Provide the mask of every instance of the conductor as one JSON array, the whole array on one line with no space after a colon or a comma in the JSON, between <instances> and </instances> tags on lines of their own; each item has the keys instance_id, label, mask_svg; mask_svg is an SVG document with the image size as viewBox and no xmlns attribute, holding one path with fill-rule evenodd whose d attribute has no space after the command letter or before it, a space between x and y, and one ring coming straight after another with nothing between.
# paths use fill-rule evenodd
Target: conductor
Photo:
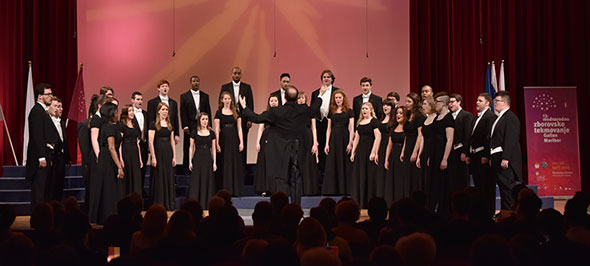
<instances>
[{"instance_id":1,"label":"conductor","mask_svg":"<svg viewBox=\"0 0 590 266\"><path fill-rule=\"evenodd\" d=\"M247 107L245 97L240 97L240 104L243 109L243 115L247 117L248 121L256 123L267 123L270 125L266 152L267 156L266 171L268 175L275 178L278 190L290 195L292 203L301 204L302 187L301 174L299 170L298 153L303 151L302 145L306 128L306 121L318 113L322 101L320 97L326 92L325 88L320 89L318 100L313 103L311 108L304 104L297 104L298 89L294 86L289 84L285 93L286 103L280 107L271 108L261 114L256 114Z\"/></svg>"}]
</instances>

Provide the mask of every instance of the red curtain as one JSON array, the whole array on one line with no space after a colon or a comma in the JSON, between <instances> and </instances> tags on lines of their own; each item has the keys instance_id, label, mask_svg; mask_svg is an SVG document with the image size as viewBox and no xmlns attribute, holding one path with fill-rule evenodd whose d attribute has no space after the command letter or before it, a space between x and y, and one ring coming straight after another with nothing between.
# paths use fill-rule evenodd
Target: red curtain
<instances>
[{"instance_id":1,"label":"red curtain","mask_svg":"<svg viewBox=\"0 0 590 266\"><path fill-rule=\"evenodd\" d=\"M32 61L34 85L41 82L51 83L54 94L62 99L64 104L64 119L66 118L77 74L76 8L76 0L59 0L55 1L33 0L24 0L20 1L0 1L0 35L2 39L0 43L0 103L6 116L6 120L19 161L22 162L22 155L23 135L25 116L25 96L27 83L28 67L27 61ZM0 165L15 165L4 126L0 130ZM76 155L76 123L69 123L67 131L71 154Z\"/></svg>"},{"instance_id":2,"label":"red curtain","mask_svg":"<svg viewBox=\"0 0 590 266\"><path fill-rule=\"evenodd\" d=\"M498 72L501 60L505 60L506 87L513 97L512 108L519 116L524 124L523 86L536 85L548 86L557 85L577 85L581 161L585 162L590 158L584 147L590 147L587 136L590 134L588 120L590 112L584 111L585 100L590 97L590 1L573 0L416 0L411 2L411 91L417 92L423 84L431 84L435 91L444 91L461 94L464 99L464 107L469 111L474 112L476 95L484 91L485 73L487 62L495 60ZM590 166L581 164L583 190L590 190L590 178L584 178L590 171ZM521 129L521 144L525 153L526 138L524 125ZM524 159L526 165L526 153Z\"/></svg>"}]
</instances>

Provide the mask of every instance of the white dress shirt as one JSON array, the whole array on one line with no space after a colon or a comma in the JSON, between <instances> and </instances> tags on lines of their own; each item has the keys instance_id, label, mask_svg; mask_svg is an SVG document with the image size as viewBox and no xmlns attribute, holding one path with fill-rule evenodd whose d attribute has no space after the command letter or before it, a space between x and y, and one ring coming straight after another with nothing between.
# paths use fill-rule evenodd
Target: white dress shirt
<instances>
[{"instance_id":1,"label":"white dress shirt","mask_svg":"<svg viewBox=\"0 0 590 266\"><path fill-rule=\"evenodd\" d=\"M455 121L459 113L462 109L460 106L459 109L456 111L451 113L453 117L453 118Z\"/></svg>"},{"instance_id":2,"label":"white dress shirt","mask_svg":"<svg viewBox=\"0 0 590 266\"><path fill-rule=\"evenodd\" d=\"M239 95L240 95L239 93L241 81L240 81L236 83L236 82L232 80L233 87L234 91L234 99L236 103L239 102Z\"/></svg>"},{"instance_id":3,"label":"white dress shirt","mask_svg":"<svg viewBox=\"0 0 590 266\"><path fill-rule=\"evenodd\" d=\"M483 111L479 112L478 113L475 123L472 129L472 133L471 133L473 136L474 131L478 124L481 119L482 119L483 115L488 109L484 109Z\"/></svg>"},{"instance_id":4,"label":"white dress shirt","mask_svg":"<svg viewBox=\"0 0 590 266\"><path fill-rule=\"evenodd\" d=\"M169 98L170 97L164 97L160 95L159 95L161 102L163 102L167 104L170 109Z\"/></svg>"},{"instance_id":5,"label":"white dress shirt","mask_svg":"<svg viewBox=\"0 0 590 266\"><path fill-rule=\"evenodd\" d=\"M498 122L505 112L509 110L509 108L506 109L497 114L498 116L496 120L494 122L491 129L490 137L492 137L494 132L494 130Z\"/></svg>"},{"instance_id":6,"label":"white dress shirt","mask_svg":"<svg viewBox=\"0 0 590 266\"><path fill-rule=\"evenodd\" d=\"M328 116L329 110L330 101L332 89L332 85L330 85L324 94L318 97L322 98L322 103L320 107L320 111L321 117L322 120Z\"/></svg>"},{"instance_id":7,"label":"white dress shirt","mask_svg":"<svg viewBox=\"0 0 590 266\"><path fill-rule=\"evenodd\" d=\"M61 140L63 141L64 140L63 135L61 124L61 120L62 119L51 116L52 121L58 132Z\"/></svg>"},{"instance_id":8,"label":"white dress shirt","mask_svg":"<svg viewBox=\"0 0 590 266\"><path fill-rule=\"evenodd\" d=\"M197 112L197 116L199 114L200 110L200 90L195 91L191 89L191 91L190 89L192 95Z\"/></svg>"},{"instance_id":9,"label":"white dress shirt","mask_svg":"<svg viewBox=\"0 0 590 266\"><path fill-rule=\"evenodd\" d=\"M371 94L371 92L370 92L366 94L361 94L362 98L362 103L365 103L369 101Z\"/></svg>"},{"instance_id":10,"label":"white dress shirt","mask_svg":"<svg viewBox=\"0 0 590 266\"><path fill-rule=\"evenodd\" d=\"M145 120L142 109L133 107L134 113L139 125L140 130L143 137L144 129L144 118Z\"/></svg>"},{"instance_id":11,"label":"white dress shirt","mask_svg":"<svg viewBox=\"0 0 590 266\"><path fill-rule=\"evenodd\" d=\"M280 98L281 104L282 105L284 105L286 101L285 94L285 90L282 88L280 88L280 94L281 100Z\"/></svg>"}]
</instances>

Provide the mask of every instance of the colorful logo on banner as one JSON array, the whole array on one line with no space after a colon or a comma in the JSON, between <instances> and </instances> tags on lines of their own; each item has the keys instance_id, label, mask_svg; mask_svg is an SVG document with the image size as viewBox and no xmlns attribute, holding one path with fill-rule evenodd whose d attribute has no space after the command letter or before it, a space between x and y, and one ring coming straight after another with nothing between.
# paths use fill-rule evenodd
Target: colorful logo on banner
<instances>
[{"instance_id":1,"label":"colorful logo on banner","mask_svg":"<svg viewBox=\"0 0 590 266\"><path fill-rule=\"evenodd\" d=\"M528 168L529 184L538 186L538 195L543 196L570 196L581 189L577 108L576 87L524 87L526 122Z\"/></svg>"}]
</instances>

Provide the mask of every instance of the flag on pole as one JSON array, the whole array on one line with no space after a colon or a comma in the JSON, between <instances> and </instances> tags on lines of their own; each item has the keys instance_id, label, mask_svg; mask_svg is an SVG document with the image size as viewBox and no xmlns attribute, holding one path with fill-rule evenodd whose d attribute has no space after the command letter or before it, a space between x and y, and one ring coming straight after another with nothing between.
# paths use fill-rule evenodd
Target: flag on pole
<instances>
[{"instance_id":1,"label":"flag on pole","mask_svg":"<svg viewBox=\"0 0 590 266\"><path fill-rule=\"evenodd\" d=\"M22 166L26 165L27 155L27 148L29 140L29 129L28 118L29 114L35 103L34 95L34 91L32 75L32 63L30 60L28 63L29 65L28 76L26 96L25 109L25 120L23 148L23 161Z\"/></svg>"},{"instance_id":2,"label":"flag on pole","mask_svg":"<svg viewBox=\"0 0 590 266\"><path fill-rule=\"evenodd\" d=\"M496 93L498 92L498 88L497 77L495 69L495 65L494 61L492 61L491 66L491 86L494 92Z\"/></svg>"},{"instance_id":3,"label":"flag on pole","mask_svg":"<svg viewBox=\"0 0 590 266\"><path fill-rule=\"evenodd\" d=\"M13 144L7 125L5 118L5 116L2 109L2 107L0 104L0 121L4 123L4 126L7 133L7 138L8 136L10 146L12 151L15 162L16 165L19 166L18 160L16 156L15 150Z\"/></svg>"},{"instance_id":4,"label":"flag on pole","mask_svg":"<svg viewBox=\"0 0 590 266\"><path fill-rule=\"evenodd\" d=\"M500 69L499 84L498 90L501 91L505 91L505 84L504 67L504 60L502 60Z\"/></svg>"},{"instance_id":5,"label":"flag on pole","mask_svg":"<svg viewBox=\"0 0 590 266\"><path fill-rule=\"evenodd\" d=\"M72 96L71 102L68 114L67 119L77 122L81 122L87 118L85 99L84 89L83 72L83 65L81 64L75 85L74 92Z\"/></svg>"},{"instance_id":6,"label":"flag on pole","mask_svg":"<svg viewBox=\"0 0 590 266\"><path fill-rule=\"evenodd\" d=\"M485 85L485 89L484 91L489 94L492 98L492 103L491 101L490 106L492 109L493 111L493 100L495 97L495 93L492 87L490 77L490 62L488 62L488 64L486 72Z\"/></svg>"}]
</instances>

